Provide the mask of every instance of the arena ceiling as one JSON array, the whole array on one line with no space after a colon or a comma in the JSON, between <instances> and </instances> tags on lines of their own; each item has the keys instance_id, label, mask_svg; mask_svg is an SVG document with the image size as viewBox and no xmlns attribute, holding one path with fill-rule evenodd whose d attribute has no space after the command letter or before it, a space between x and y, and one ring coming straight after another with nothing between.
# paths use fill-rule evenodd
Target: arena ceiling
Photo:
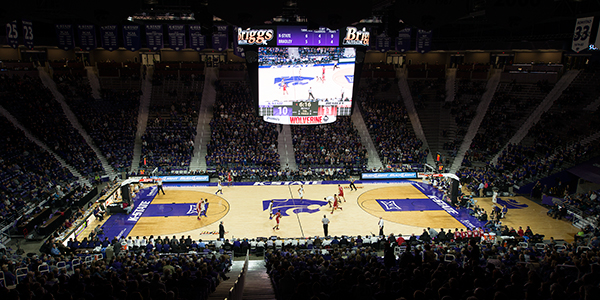
<instances>
[{"instance_id":1,"label":"arena ceiling","mask_svg":"<svg viewBox=\"0 0 600 300\"><path fill-rule=\"evenodd\" d=\"M28 19L33 21L37 32L36 38L47 36L49 43L54 44L55 33L52 24L91 24L102 25L127 23L127 17L139 12L155 10L192 11L196 20L186 22L199 23L210 32L216 19L233 25L245 27L268 23L302 23L314 27L322 26L332 28L338 28L368 20L364 25L369 26L376 34L384 32L393 37L401 28L409 27L433 30L434 49L501 49L503 44L512 43L517 49L520 43L538 43L535 47L555 46L568 41L572 35L575 19L584 16L600 16L600 0L365 0L356 5L346 0L263 0L259 1L221 0L145 0L129 1L115 0L93 1L55 0L19 0L3 4L0 8L0 21L5 23L17 19Z\"/></svg>"}]
</instances>

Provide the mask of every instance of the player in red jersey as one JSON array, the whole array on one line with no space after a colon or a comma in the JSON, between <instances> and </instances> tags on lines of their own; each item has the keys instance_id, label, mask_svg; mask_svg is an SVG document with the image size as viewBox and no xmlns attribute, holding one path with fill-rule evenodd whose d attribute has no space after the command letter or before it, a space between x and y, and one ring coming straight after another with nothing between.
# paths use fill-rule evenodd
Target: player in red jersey
<instances>
[{"instance_id":1,"label":"player in red jersey","mask_svg":"<svg viewBox=\"0 0 600 300\"><path fill-rule=\"evenodd\" d=\"M481 234L479 230L477 229L479 228L475 228L474 230L473 228L473 236L478 242L481 237Z\"/></svg>"},{"instance_id":2,"label":"player in red jersey","mask_svg":"<svg viewBox=\"0 0 600 300\"><path fill-rule=\"evenodd\" d=\"M467 229L465 233L466 237L468 240L472 239L474 235L472 230L471 229Z\"/></svg>"},{"instance_id":3,"label":"player in red jersey","mask_svg":"<svg viewBox=\"0 0 600 300\"><path fill-rule=\"evenodd\" d=\"M281 213L279 209L275 215L276 224L277 225L273 227L273 230L279 230L280 219L282 215L281 214Z\"/></svg>"},{"instance_id":4,"label":"player in red jersey","mask_svg":"<svg viewBox=\"0 0 600 300\"><path fill-rule=\"evenodd\" d=\"M465 240L467 237L466 233L461 227L460 231L461 241L465 241Z\"/></svg>"},{"instance_id":5,"label":"player in red jersey","mask_svg":"<svg viewBox=\"0 0 600 300\"><path fill-rule=\"evenodd\" d=\"M230 170L227 174L228 186L229 188L232 184L232 181L233 179L231 171Z\"/></svg>"},{"instance_id":6,"label":"player in red jersey","mask_svg":"<svg viewBox=\"0 0 600 300\"><path fill-rule=\"evenodd\" d=\"M342 186L338 184L338 196L339 198L343 198L344 202L346 202L346 200L344 196L344 192L343 187L340 187Z\"/></svg>"},{"instance_id":7,"label":"player in red jersey","mask_svg":"<svg viewBox=\"0 0 600 300\"><path fill-rule=\"evenodd\" d=\"M331 213L332 215L333 213L336 209L338 209L342 210L342 207L339 206L339 199L337 195L335 193L334 196L334 202L333 207Z\"/></svg>"},{"instance_id":8,"label":"player in red jersey","mask_svg":"<svg viewBox=\"0 0 600 300\"><path fill-rule=\"evenodd\" d=\"M283 95L288 95L287 87L288 87L286 83L284 82L282 83Z\"/></svg>"},{"instance_id":9,"label":"player in red jersey","mask_svg":"<svg viewBox=\"0 0 600 300\"><path fill-rule=\"evenodd\" d=\"M457 242L461 240L461 234L458 229L459 228L456 228L454 234L454 241Z\"/></svg>"}]
</instances>

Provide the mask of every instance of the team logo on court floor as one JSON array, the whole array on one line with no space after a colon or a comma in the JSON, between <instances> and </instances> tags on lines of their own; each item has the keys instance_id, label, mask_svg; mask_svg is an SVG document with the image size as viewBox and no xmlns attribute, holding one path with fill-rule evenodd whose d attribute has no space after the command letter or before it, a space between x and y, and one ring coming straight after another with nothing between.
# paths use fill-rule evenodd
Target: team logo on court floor
<instances>
[{"instance_id":1,"label":"team logo on court floor","mask_svg":"<svg viewBox=\"0 0 600 300\"><path fill-rule=\"evenodd\" d=\"M298 199L273 199L273 211L281 210L282 216L290 216L291 214L306 213L312 214L313 213L319 212L321 207L328 204L328 202L323 200L315 200L305 199L301 201ZM267 210L269 206L270 200L263 200L263 211Z\"/></svg>"},{"instance_id":2,"label":"team logo on court floor","mask_svg":"<svg viewBox=\"0 0 600 300\"><path fill-rule=\"evenodd\" d=\"M309 83L310 81L314 79L314 77L298 76L286 76L282 77L276 77L274 80L274 84L275 84L282 87L283 83L287 84L288 86L295 85L305 85Z\"/></svg>"},{"instance_id":3,"label":"team logo on court floor","mask_svg":"<svg viewBox=\"0 0 600 300\"><path fill-rule=\"evenodd\" d=\"M383 210L387 212L400 211L424 211L441 210L442 208L429 199L376 199L377 203L380 205Z\"/></svg>"},{"instance_id":4,"label":"team logo on court floor","mask_svg":"<svg viewBox=\"0 0 600 300\"><path fill-rule=\"evenodd\" d=\"M508 200L504 200L500 198L497 198L497 203L503 205L504 205L509 209L521 209L526 208L529 206L527 204L521 203L513 199L508 198Z\"/></svg>"}]
</instances>

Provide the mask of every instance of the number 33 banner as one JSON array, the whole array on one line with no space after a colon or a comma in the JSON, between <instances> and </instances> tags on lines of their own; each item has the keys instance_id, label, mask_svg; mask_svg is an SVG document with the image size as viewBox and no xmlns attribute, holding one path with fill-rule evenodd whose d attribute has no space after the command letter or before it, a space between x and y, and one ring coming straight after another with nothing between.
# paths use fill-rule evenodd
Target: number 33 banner
<instances>
[{"instance_id":1,"label":"number 33 banner","mask_svg":"<svg viewBox=\"0 0 600 300\"><path fill-rule=\"evenodd\" d=\"M587 49L589 42L594 17L587 17L585 18L578 18L577 20L572 42L572 50L578 52Z\"/></svg>"}]
</instances>

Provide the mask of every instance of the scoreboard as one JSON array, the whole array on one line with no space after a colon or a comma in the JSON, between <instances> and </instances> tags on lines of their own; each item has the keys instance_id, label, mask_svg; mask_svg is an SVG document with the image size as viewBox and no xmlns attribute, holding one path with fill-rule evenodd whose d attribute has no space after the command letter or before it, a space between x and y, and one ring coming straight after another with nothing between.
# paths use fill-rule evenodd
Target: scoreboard
<instances>
[{"instance_id":1,"label":"scoreboard","mask_svg":"<svg viewBox=\"0 0 600 300\"><path fill-rule=\"evenodd\" d=\"M277 26L277 46L339 46L339 30L331 30L327 28L322 28L315 30L310 30L306 28L297 26Z\"/></svg>"},{"instance_id":2,"label":"scoreboard","mask_svg":"<svg viewBox=\"0 0 600 300\"><path fill-rule=\"evenodd\" d=\"M322 106L317 103L319 102L302 101L292 103L291 105L274 105L271 112L266 111L264 115L279 116L318 116L333 115L337 115L337 106L330 106L332 105Z\"/></svg>"},{"instance_id":3,"label":"scoreboard","mask_svg":"<svg viewBox=\"0 0 600 300\"><path fill-rule=\"evenodd\" d=\"M258 57L257 62L258 72L257 85L253 86L257 92L257 101L258 115L268 122L283 124L320 124L334 122L338 116L350 116L352 111L357 48L368 46L369 32L364 28L347 27L343 30L334 30L326 28L310 29L305 26L267 26L256 28L238 28L238 44L245 47L256 46Z\"/></svg>"}]
</instances>

